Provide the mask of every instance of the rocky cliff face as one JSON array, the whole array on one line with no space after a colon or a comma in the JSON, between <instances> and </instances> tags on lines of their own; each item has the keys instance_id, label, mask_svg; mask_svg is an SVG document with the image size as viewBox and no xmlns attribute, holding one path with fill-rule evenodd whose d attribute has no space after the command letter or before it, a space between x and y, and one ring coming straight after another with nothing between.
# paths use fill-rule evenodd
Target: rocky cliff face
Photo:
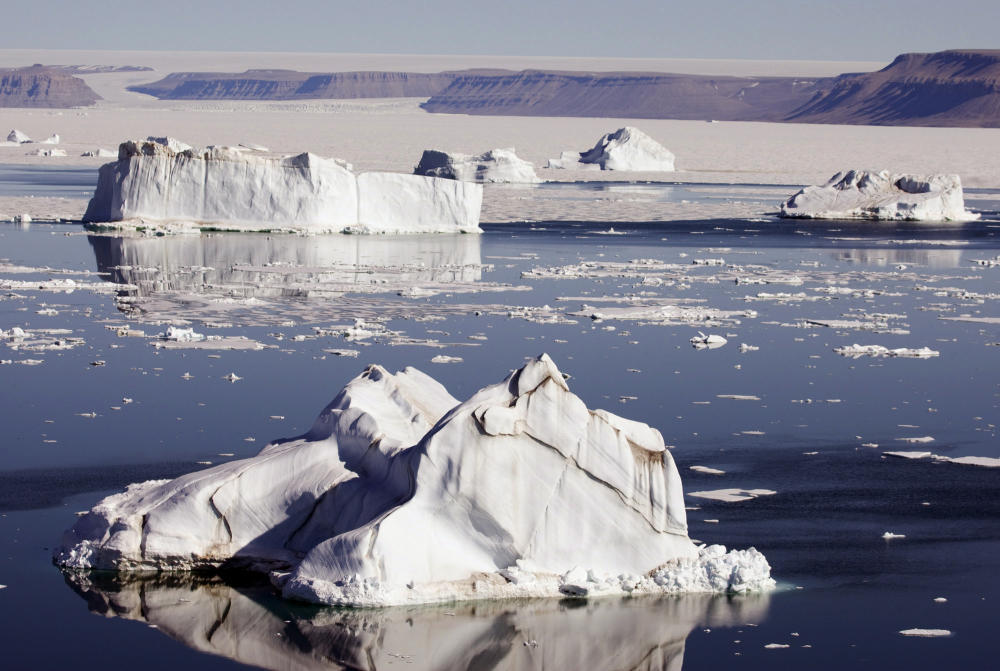
<instances>
[{"instance_id":1,"label":"rocky cliff face","mask_svg":"<svg viewBox=\"0 0 1000 671\"><path fill-rule=\"evenodd\" d=\"M56 69L36 65L31 67L10 69L0 69L0 107L51 107L62 108L92 105L100 98L83 80Z\"/></svg>"},{"instance_id":2,"label":"rocky cliff face","mask_svg":"<svg viewBox=\"0 0 1000 671\"><path fill-rule=\"evenodd\" d=\"M811 101L787 115L785 120L802 122L883 125L918 125L1000 127L1000 50L956 50L933 53L914 53L900 55L887 67L877 72L858 74L845 74L821 83Z\"/></svg>"},{"instance_id":3,"label":"rocky cliff face","mask_svg":"<svg viewBox=\"0 0 1000 671\"><path fill-rule=\"evenodd\" d=\"M132 91L152 95L162 99L232 99L255 100L325 99L381 98L404 97L429 97L446 87L454 78L454 73L358 72L310 73L287 70L249 70L243 73L197 73L189 72L173 73L156 82L128 87Z\"/></svg>"},{"instance_id":4,"label":"rocky cliff face","mask_svg":"<svg viewBox=\"0 0 1000 671\"><path fill-rule=\"evenodd\" d=\"M596 117L743 120L776 120L784 113L809 101L815 92L816 81L787 78L714 77L657 73L613 72L605 73L566 72L528 70L514 73L466 73L459 76L445 89L422 106L428 111L473 114L546 116L591 116Z\"/></svg>"}]
</instances>

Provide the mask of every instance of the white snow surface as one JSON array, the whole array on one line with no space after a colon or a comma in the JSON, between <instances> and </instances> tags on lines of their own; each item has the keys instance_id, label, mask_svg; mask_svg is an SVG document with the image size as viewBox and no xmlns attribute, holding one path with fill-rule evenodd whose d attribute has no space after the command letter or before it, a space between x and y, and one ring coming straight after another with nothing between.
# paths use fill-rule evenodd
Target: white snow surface
<instances>
[{"instance_id":1,"label":"white snow surface","mask_svg":"<svg viewBox=\"0 0 1000 671\"><path fill-rule=\"evenodd\" d=\"M413 174L482 183L537 183L541 181L538 177L532 164L518 157L513 148L495 148L477 156L425 149L418 164Z\"/></svg>"},{"instance_id":2,"label":"white snow surface","mask_svg":"<svg viewBox=\"0 0 1000 671\"><path fill-rule=\"evenodd\" d=\"M583 152L565 152L557 159L550 159L546 167L560 169L585 169L595 167L604 170L629 171L674 171L675 156L661 144L637 128L627 126L602 136L591 150Z\"/></svg>"},{"instance_id":3,"label":"white snow surface","mask_svg":"<svg viewBox=\"0 0 1000 671\"><path fill-rule=\"evenodd\" d=\"M85 222L178 223L235 230L291 230L314 233L331 232L392 233L477 232L483 189L479 185L421 176L371 172L356 175L345 162L305 153L293 156L279 156L238 148L212 146L198 150L167 137L121 143L117 160L100 168L98 185L83 218Z\"/></svg>"},{"instance_id":4,"label":"white snow surface","mask_svg":"<svg viewBox=\"0 0 1000 671\"><path fill-rule=\"evenodd\" d=\"M59 564L76 569L183 570L237 566L270 571L286 597L327 604L370 606L504 597L683 592L739 592L773 587L767 560L754 549L726 552L722 546L696 547L688 537L680 476L658 430L601 410L588 410L547 355L542 355L460 404L438 382L411 367L393 375L375 364L346 385L303 437L269 444L254 458L226 463L173 480L139 483L101 501L68 532L54 557Z\"/></svg>"},{"instance_id":5,"label":"white snow surface","mask_svg":"<svg viewBox=\"0 0 1000 671\"><path fill-rule=\"evenodd\" d=\"M837 173L823 186L807 186L781 204L780 216L792 218L898 220L939 222L946 221L962 222L978 219L979 215L965 209L963 191L960 176L953 174L935 174L926 176L910 174L894 174L886 170L878 171L851 170Z\"/></svg>"}]
</instances>

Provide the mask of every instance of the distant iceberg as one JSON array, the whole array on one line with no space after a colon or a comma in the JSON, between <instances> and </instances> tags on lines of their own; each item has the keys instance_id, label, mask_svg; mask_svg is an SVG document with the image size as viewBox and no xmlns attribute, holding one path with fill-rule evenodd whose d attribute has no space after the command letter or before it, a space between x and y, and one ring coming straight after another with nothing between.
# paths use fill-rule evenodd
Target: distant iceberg
<instances>
[{"instance_id":1,"label":"distant iceberg","mask_svg":"<svg viewBox=\"0 0 1000 671\"><path fill-rule=\"evenodd\" d=\"M242 148L212 147L196 150L172 138L151 138L145 141L130 141L120 144L117 161L102 166L94 195L83 218L85 223L169 224L176 223L230 230L290 230L314 233L329 232L402 233L477 232L483 191L480 185L450 180L391 173L354 173L346 162L305 153L294 156L270 155Z\"/></svg>"},{"instance_id":2,"label":"distant iceberg","mask_svg":"<svg viewBox=\"0 0 1000 671\"><path fill-rule=\"evenodd\" d=\"M303 437L268 444L256 457L227 463L171 480L136 484L100 502L67 532L54 559L67 568L130 571L185 570L239 567L268 571L285 597L325 604L373 606L509 597L695 592L746 592L773 587L767 560L755 549L727 551L721 546L697 546L689 539L680 476L658 430L601 410L588 410L547 355L542 355L461 404L433 379L412 367L395 374L371 365L340 392Z\"/></svg>"},{"instance_id":3,"label":"distant iceberg","mask_svg":"<svg viewBox=\"0 0 1000 671\"><path fill-rule=\"evenodd\" d=\"M836 173L824 186L809 186L796 193L781 205L780 216L791 218L896 220L938 222L949 221L959 222L977 220L980 216L965 209L963 190L959 176L952 174L937 174L926 176L907 174L893 174L886 170L877 172L857 170Z\"/></svg>"},{"instance_id":4,"label":"distant iceberg","mask_svg":"<svg viewBox=\"0 0 1000 671\"><path fill-rule=\"evenodd\" d=\"M592 169L626 171L674 171L675 157L668 149L637 128L631 127L623 127L600 138L592 149L584 152L565 152L557 159L549 159L547 168L566 169Z\"/></svg>"},{"instance_id":5,"label":"distant iceberg","mask_svg":"<svg viewBox=\"0 0 1000 671\"><path fill-rule=\"evenodd\" d=\"M413 174L482 183L536 183L540 181L531 163L516 156L514 148L497 148L476 156L432 150L425 150Z\"/></svg>"}]
</instances>

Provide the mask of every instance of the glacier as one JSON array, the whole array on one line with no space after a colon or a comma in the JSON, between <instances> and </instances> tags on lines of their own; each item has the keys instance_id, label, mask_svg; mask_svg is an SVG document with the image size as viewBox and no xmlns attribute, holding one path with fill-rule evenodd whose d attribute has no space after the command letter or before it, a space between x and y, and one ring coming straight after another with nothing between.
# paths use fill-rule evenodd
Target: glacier
<instances>
[{"instance_id":1,"label":"glacier","mask_svg":"<svg viewBox=\"0 0 1000 671\"><path fill-rule=\"evenodd\" d=\"M938 222L950 221L959 222L977 220L979 215L966 210L960 176L952 174L935 174L931 175L895 174L887 170L877 171L851 170L837 173L824 185L805 187L781 204L780 216L790 218L896 220Z\"/></svg>"},{"instance_id":2,"label":"glacier","mask_svg":"<svg viewBox=\"0 0 1000 671\"><path fill-rule=\"evenodd\" d=\"M591 149L583 152L564 152L558 159L549 159L546 168L565 169L592 169L626 171L666 171L671 172L675 170L675 156L661 144L637 128L626 126L601 137Z\"/></svg>"},{"instance_id":3,"label":"glacier","mask_svg":"<svg viewBox=\"0 0 1000 671\"><path fill-rule=\"evenodd\" d=\"M96 189L82 221L92 224L124 223L137 226L161 223L178 223L197 228L256 231L288 230L301 232L408 233L477 232L483 191L481 185L429 177L377 172L355 174L348 163L305 153L293 156L273 155L241 148L211 146L197 150L172 138L150 138L145 141L126 141L119 146L118 160L101 166Z\"/></svg>"},{"instance_id":4,"label":"glacier","mask_svg":"<svg viewBox=\"0 0 1000 671\"><path fill-rule=\"evenodd\" d=\"M541 181L538 177L531 163L516 156L514 148L496 148L475 156L434 150L425 150L422 155L415 169L414 174L483 183L537 183Z\"/></svg>"},{"instance_id":5,"label":"glacier","mask_svg":"<svg viewBox=\"0 0 1000 671\"><path fill-rule=\"evenodd\" d=\"M491 598L694 592L740 592L766 590L774 585L766 558L754 549L726 551L723 546L698 546L688 537L681 478L660 433L650 426L585 406L550 358L543 354L460 404L434 379L411 367L394 374L374 364L345 386L302 437L272 442L253 458L230 462L170 480L138 483L101 501L67 532L53 559L65 568L137 572L237 568L267 572L286 598L333 605L380 606Z\"/></svg>"}]
</instances>

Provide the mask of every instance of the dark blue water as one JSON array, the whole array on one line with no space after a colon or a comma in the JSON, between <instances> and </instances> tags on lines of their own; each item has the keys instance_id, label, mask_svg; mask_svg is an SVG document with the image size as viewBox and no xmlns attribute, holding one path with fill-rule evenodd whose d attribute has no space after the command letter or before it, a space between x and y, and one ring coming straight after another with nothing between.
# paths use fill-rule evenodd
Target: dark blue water
<instances>
[{"instance_id":1,"label":"dark blue water","mask_svg":"<svg viewBox=\"0 0 1000 671\"><path fill-rule=\"evenodd\" d=\"M982 668L992 660L993 602L1000 597L995 558L1000 550L1000 489L997 470L884 457L885 450L927 449L946 456L1000 456L996 438L1000 325L941 320L940 316L1000 316L996 293L1000 270L972 263L1000 253L994 225L982 222L957 228L721 221L647 226L614 225L624 236L597 235L603 226L546 224L546 232L494 225L478 238L462 237L459 257L494 265L478 281L530 286L530 291L443 294L414 300L390 294L280 295L262 290L266 276L236 267L303 259L325 241L244 234L127 240L90 236L69 225L0 228L0 255L6 263L96 272L140 287L123 290L209 334L245 335L277 348L253 352L157 351L147 339L118 337L112 328L128 323L151 334L163 329L150 314L126 316L108 294L5 291L0 299L0 328L69 328L87 344L64 352L19 353L0 343L0 359L41 358L41 366L2 365L4 439L0 448L0 585L1 636L8 668L133 666L215 668L244 664L275 668L378 668L407 663L425 668L580 668L581 658L601 668L845 668ZM396 369L413 364L438 378L460 399L501 378L523 358L549 351L585 403L657 426L674 451L687 491L732 487L774 489L778 494L733 505L688 499L691 537L736 547L755 545L767 555L783 590L758 599L652 599L461 606L367 613L290 606L252 579L68 582L49 562L50 550L78 511L130 481L178 475L229 452L249 457L270 440L302 433L339 388L371 361ZM709 330L729 335L729 344L719 350L695 351L687 341L699 328L572 317L576 324L537 324L509 317L490 306L553 306L566 316L590 299L643 292L651 298L682 297L722 309L757 311L759 316ZM532 279L521 276L534 268L649 259L689 265L687 286L645 285L627 272L598 278ZM351 344L332 336L294 341L293 337L376 310L407 335L478 344L442 350L386 343ZM710 278L720 268L692 266L692 258L714 258L803 276L803 285L744 285ZM908 335L786 326L802 319L847 318L859 312L900 314ZM882 293L812 302L746 302L756 292L814 292L829 280ZM935 359L844 359L831 349L853 342L939 349ZM205 306L234 289L262 295L259 306L218 307L231 326L210 330L200 322ZM340 239L364 259L405 257L415 245L354 237ZM896 632L914 627L951 629L948 639L910 639ZM419 322L412 313L458 305L443 321ZM922 286L963 289L981 298L941 297ZM64 274L0 272L0 280L46 279ZM358 359L329 356L324 348L359 348ZM908 446L897 437L933 435L931 445ZM430 364L441 352L465 358L460 364ZM447 249L419 249L424 258L451 258ZM718 477L689 470L695 464L726 470ZM758 401L723 400L725 394L756 394ZM36 314L43 305L59 310L55 317ZM234 384L221 379L232 370L244 379ZM905 539L882 540L885 531L907 535ZM740 341L761 347L741 355Z\"/></svg>"}]
</instances>

